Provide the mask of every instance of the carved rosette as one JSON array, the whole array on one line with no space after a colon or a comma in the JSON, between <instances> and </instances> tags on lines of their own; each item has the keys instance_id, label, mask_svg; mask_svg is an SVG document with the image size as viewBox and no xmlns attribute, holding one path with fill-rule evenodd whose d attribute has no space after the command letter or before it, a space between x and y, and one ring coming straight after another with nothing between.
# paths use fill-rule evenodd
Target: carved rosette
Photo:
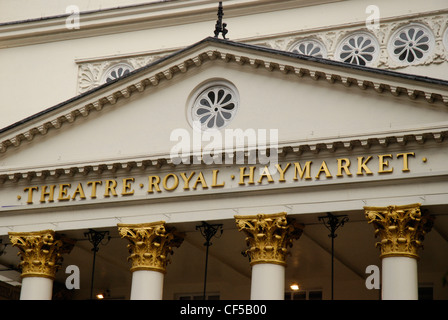
<instances>
[{"instance_id":1,"label":"carved rosette","mask_svg":"<svg viewBox=\"0 0 448 320\"><path fill-rule=\"evenodd\" d=\"M46 277L54 280L56 272L60 268L63 259L61 254L69 254L74 245L74 241L60 238L53 230L45 230L44 231L30 232L9 232L10 241L14 247L18 247L21 260L19 267L22 272L21 277Z\"/></svg>"},{"instance_id":2,"label":"carved rosette","mask_svg":"<svg viewBox=\"0 0 448 320\"><path fill-rule=\"evenodd\" d=\"M238 229L246 234L246 243L249 248L244 252L249 256L251 265L262 263L271 263L286 266L286 259L288 252L288 247L292 247L293 240L299 239L303 231L304 225L297 223L291 219L287 219L285 212L276 214L261 214L249 216L235 216L236 222Z\"/></svg>"},{"instance_id":3,"label":"carved rosette","mask_svg":"<svg viewBox=\"0 0 448 320\"><path fill-rule=\"evenodd\" d=\"M163 221L145 224L118 224L120 236L129 240L128 248L131 255L127 258L132 262L131 272L138 270L151 270L166 273L166 267L169 262L168 256L173 254L173 248L181 245L183 241L184 235L178 232L173 228L168 228Z\"/></svg>"},{"instance_id":4,"label":"carved rosette","mask_svg":"<svg viewBox=\"0 0 448 320\"><path fill-rule=\"evenodd\" d=\"M400 206L376 207L364 207L365 211L365 216L369 223L373 225L375 229L375 236L381 239L375 246L380 248L381 252L380 258L392 256L405 256L418 259L419 258L417 253L418 249L422 247L425 234L429 232L433 225L433 217L428 214L422 214L419 203L415 204Z\"/></svg>"}]
</instances>

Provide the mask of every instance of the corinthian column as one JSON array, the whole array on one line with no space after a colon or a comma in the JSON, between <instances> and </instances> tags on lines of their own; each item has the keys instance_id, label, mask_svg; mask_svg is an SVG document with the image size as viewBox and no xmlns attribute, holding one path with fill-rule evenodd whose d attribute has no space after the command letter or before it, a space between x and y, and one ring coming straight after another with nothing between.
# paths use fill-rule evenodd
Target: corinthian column
<instances>
[{"instance_id":1,"label":"corinthian column","mask_svg":"<svg viewBox=\"0 0 448 320\"><path fill-rule=\"evenodd\" d=\"M167 228L164 221L144 224L117 224L121 237L129 240L128 249L131 254L128 258L132 263L131 271L132 275L131 300L161 300L163 292L163 282L167 264L169 261L168 256L173 253L173 247L179 247L183 241L183 234L176 232L174 228Z\"/></svg>"},{"instance_id":2,"label":"corinthian column","mask_svg":"<svg viewBox=\"0 0 448 320\"><path fill-rule=\"evenodd\" d=\"M52 296L53 282L57 271L60 267L62 262L62 254L68 253L72 250L74 243L67 239L59 239L53 230L45 230L34 232L10 232L9 235L12 245L18 247L21 260L19 267L21 270L22 284L20 298L22 300L51 300Z\"/></svg>"},{"instance_id":3,"label":"corinthian column","mask_svg":"<svg viewBox=\"0 0 448 320\"><path fill-rule=\"evenodd\" d=\"M288 252L288 247L291 247L293 240L300 238L304 226L286 218L286 213L279 213L277 214L260 214L252 216L235 216L236 222L238 229L246 234L246 243L249 248L245 252L249 257L252 268L251 291L251 300L284 300L286 259Z\"/></svg>"},{"instance_id":4,"label":"corinthian column","mask_svg":"<svg viewBox=\"0 0 448 320\"><path fill-rule=\"evenodd\" d=\"M382 261L382 300L418 300L418 280L417 273L418 249L422 247L425 234L431 230L433 223L433 218L426 214L422 215L420 208L420 203L408 205L400 206L376 207L364 207L365 211L365 215L369 223L373 225L375 229L375 236L381 240L375 244L381 251L380 257Z\"/></svg>"}]
</instances>

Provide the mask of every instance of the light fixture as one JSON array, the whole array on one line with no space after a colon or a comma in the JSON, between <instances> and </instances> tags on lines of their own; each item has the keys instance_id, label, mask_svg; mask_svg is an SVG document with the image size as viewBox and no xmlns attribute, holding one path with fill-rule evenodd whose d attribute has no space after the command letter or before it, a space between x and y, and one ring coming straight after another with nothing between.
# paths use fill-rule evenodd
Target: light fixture
<instances>
[{"instance_id":1,"label":"light fixture","mask_svg":"<svg viewBox=\"0 0 448 320\"><path fill-rule=\"evenodd\" d=\"M98 252L99 248L99 244L101 244L106 236L108 236L106 245L110 240L111 236L109 235L109 231L98 231L91 229L89 229L89 231L84 233L84 236L88 238L89 242L93 245L92 252L93 250L93 261L91 279L90 298L92 301L93 289L93 284L94 280L95 268L96 253Z\"/></svg>"},{"instance_id":2,"label":"light fixture","mask_svg":"<svg viewBox=\"0 0 448 320\"><path fill-rule=\"evenodd\" d=\"M96 299L100 300L105 299L109 299L110 297L110 291L109 289L105 289L105 290L99 292L95 295Z\"/></svg>"},{"instance_id":3,"label":"light fixture","mask_svg":"<svg viewBox=\"0 0 448 320\"><path fill-rule=\"evenodd\" d=\"M325 226L330 232L329 236L331 239L331 300L333 300L334 292L334 240L336 236L337 236L335 232L338 228L343 226L349 219L347 215L340 215L336 216L331 214L332 213L327 213L327 216L318 217L319 221L322 221Z\"/></svg>"},{"instance_id":4,"label":"light fixture","mask_svg":"<svg viewBox=\"0 0 448 320\"><path fill-rule=\"evenodd\" d=\"M295 282L290 285L290 289L294 291L298 291L299 290L299 286L298 283Z\"/></svg>"},{"instance_id":5,"label":"light fixture","mask_svg":"<svg viewBox=\"0 0 448 320\"><path fill-rule=\"evenodd\" d=\"M206 247L205 271L204 280L203 296L202 296L205 301L206 298L206 293L207 273L208 257L209 247L213 244L210 240L214 237L215 237L217 232L220 231L220 235L218 237L223 234L222 224L213 224L211 225L203 221L201 225L197 226L196 225L196 230L200 229L201 235L205 238L206 242L204 244Z\"/></svg>"}]
</instances>

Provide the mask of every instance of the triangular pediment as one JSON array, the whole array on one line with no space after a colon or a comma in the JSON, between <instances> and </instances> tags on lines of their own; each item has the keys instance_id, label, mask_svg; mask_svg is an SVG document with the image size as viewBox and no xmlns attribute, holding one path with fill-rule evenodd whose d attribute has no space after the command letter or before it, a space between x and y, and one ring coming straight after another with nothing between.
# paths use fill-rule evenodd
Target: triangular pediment
<instances>
[{"instance_id":1,"label":"triangular pediment","mask_svg":"<svg viewBox=\"0 0 448 320\"><path fill-rule=\"evenodd\" d=\"M110 165L129 162L168 159L175 142L171 138L175 129L193 133L190 105L199 93L211 83L218 84L227 83L236 93L238 108L226 124L225 129L238 130L278 130L278 143L281 148L300 148L311 150L322 147L331 149L369 143L385 144L394 139L419 139L424 136L438 139L448 130L448 84L444 81L357 66L213 38L209 38L153 63L111 83L99 87L5 128L0 131L1 173L7 173L63 167L67 168L103 164Z\"/></svg>"}]
</instances>

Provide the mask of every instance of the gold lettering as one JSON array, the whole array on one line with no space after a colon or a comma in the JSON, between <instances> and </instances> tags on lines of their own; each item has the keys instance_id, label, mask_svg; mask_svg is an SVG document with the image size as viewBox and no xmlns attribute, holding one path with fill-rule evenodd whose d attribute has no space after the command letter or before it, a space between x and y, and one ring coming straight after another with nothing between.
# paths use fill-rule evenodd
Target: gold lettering
<instances>
[{"instance_id":1,"label":"gold lettering","mask_svg":"<svg viewBox=\"0 0 448 320\"><path fill-rule=\"evenodd\" d=\"M97 184L101 185L102 183L102 181L88 181L87 183L88 187L89 185L93 185L92 186L91 198L96 198Z\"/></svg>"},{"instance_id":2,"label":"gold lettering","mask_svg":"<svg viewBox=\"0 0 448 320\"><path fill-rule=\"evenodd\" d=\"M352 175L350 171L349 172L350 160L346 158L339 158L341 159L337 159L338 165L338 172L336 176L341 177L343 176L342 172L342 168L344 170L348 177ZM345 164L342 163L344 162Z\"/></svg>"},{"instance_id":3,"label":"gold lettering","mask_svg":"<svg viewBox=\"0 0 448 320\"><path fill-rule=\"evenodd\" d=\"M117 185L117 184L116 180L106 180L105 183L105 191L104 196L106 197L110 197L110 192L113 196L117 196L116 190L115 189Z\"/></svg>"},{"instance_id":4,"label":"gold lettering","mask_svg":"<svg viewBox=\"0 0 448 320\"><path fill-rule=\"evenodd\" d=\"M332 176L329 170L325 161L322 161L321 167L320 168L315 178L315 179L319 179L322 172L325 172L327 178L332 178Z\"/></svg>"},{"instance_id":5,"label":"gold lettering","mask_svg":"<svg viewBox=\"0 0 448 320\"><path fill-rule=\"evenodd\" d=\"M391 173L393 172L393 168L389 169L390 170L385 170L384 167L388 167L389 165L389 161L386 160L385 162L384 157L388 157L391 158L393 157L392 154L385 154L383 155L378 155L379 161L379 169L378 173Z\"/></svg>"},{"instance_id":6,"label":"gold lettering","mask_svg":"<svg viewBox=\"0 0 448 320\"><path fill-rule=\"evenodd\" d=\"M131 186L131 182L134 182L134 178L123 178L122 183L122 191L121 195L133 195L134 193L134 191Z\"/></svg>"},{"instance_id":7,"label":"gold lettering","mask_svg":"<svg viewBox=\"0 0 448 320\"><path fill-rule=\"evenodd\" d=\"M413 152L409 152L407 153L403 153L397 154L397 158L401 157L402 155L403 159L403 167L402 172L409 172L410 170L408 164L408 155L415 156L415 153Z\"/></svg>"},{"instance_id":8,"label":"gold lettering","mask_svg":"<svg viewBox=\"0 0 448 320\"><path fill-rule=\"evenodd\" d=\"M297 175L298 172L301 180L303 178L306 171L305 179L311 179L310 172L310 167L312 163L312 161L307 161L303 170L302 170L301 166L299 162L296 162L294 163L295 167L294 180L298 180Z\"/></svg>"},{"instance_id":9,"label":"gold lettering","mask_svg":"<svg viewBox=\"0 0 448 320\"><path fill-rule=\"evenodd\" d=\"M196 189L197 188L197 184L200 183L201 183L201 184L204 189L208 187L206 183L205 179L202 172L200 172L198 178L197 178L193 187L193 189Z\"/></svg>"},{"instance_id":10,"label":"gold lettering","mask_svg":"<svg viewBox=\"0 0 448 320\"><path fill-rule=\"evenodd\" d=\"M244 178L249 177L249 181L248 184L254 184L254 171L256 167L254 166L251 167L249 167L250 171L250 173L249 174L245 174L245 171L246 167L240 167L240 179L239 184L241 185L245 185Z\"/></svg>"},{"instance_id":11,"label":"gold lettering","mask_svg":"<svg viewBox=\"0 0 448 320\"><path fill-rule=\"evenodd\" d=\"M179 183L179 181L177 175L173 173L170 173L166 175L163 180L163 186L165 190L170 191L175 190L177 187ZM171 177L175 178L174 179L174 183L172 187L168 187L167 184L167 180Z\"/></svg>"},{"instance_id":12,"label":"gold lettering","mask_svg":"<svg viewBox=\"0 0 448 320\"><path fill-rule=\"evenodd\" d=\"M85 196L85 192L84 194L83 188L81 183L79 183L73 195L72 196L72 200L75 200L77 194L81 195L80 196L80 199L84 199L86 198Z\"/></svg>"},{"instance_id":13,"label":"gold lettering","mask_svg":"<svg viewBox=\"0 0 448 320\"><path fill-rule=\"evenodd\" d=\"M195 173L195 171L194 171L192 172L191 172L190 176L187 178L185 173L180 173L181 176L184 181L184 185L183 189L185 190L189 190L189 182Z\"/></svg>"},{"instance_id":14,"label":"gold lettering","mask_svg":"<svg viewBox=\"0 0 448 320\"><path fill-rule=\"evenodd\" d=\"M155 188L157 192L161 192L160 187L159 189L160 177L158 176L149 176L148 178L149 180L148 193L153 193L153 187ZM155 180L155 181L152 180L156 179Z\"/></svg>"},{"instance_id":15,"label":"gold lettering","mask_svg":"<svg viewBox=\"0 0 448 320\"><path fill-rule=\"evenodd\" d=\"M258 183L261 184L264 177L266 177L268 180L268 182L274 182L274 181L271 175L267 166L265 166L262 173L259 178Z\"/></svg>"},{"instance_id":16,"label":"gold lettering","mask_svg":"<svg viewBox=\"0 0 448 320\"><path fill-rule=\"evenodd\" d=\"M284 178L285 173L289 167L290 166L290 162L289 164L288 162L285 168L286 169L282 169L280 164L277 164L275 165L280 175L279 182L285 182L285 176Z\"/></svg>"},{"instance_id":17,"label":"gold lettering","mask_svg":"<svg viewBox=\"0 0 448 320\"><path fill-rule=\"evenodd\" d=\"M57 200L61 201L70 200L70 195L68 194L68 190L65 188L70 188L71 186L71 184L59 184L59 195Z\"/></svg>"},{"instance_id":18,"label":"gold lettering","mask_svg":"<svg viewBox=\"0 0 448 320\"><path fill-rule=\"evenodd\" d=\"M71 183L62 183L58 185L48 185L40 186L40 203L54 202L56 187L59 187L57 201L76 200L78 195L80 199L87 199L81 182L79 182L73 194L70 194ZM158 175L148 176L149 185L147 192L152 194L154 191L162 192L160 186L161 181L164 190L171 191L176 190L179 185L179 177L177 173L167 173L162 180ZM183 190L189 190L191 181L193 184L192 188L196 190L201 183L202 189L208 188L203 172L200 172L196 179L192 182L196 171L192 171L187 174L186 172L179 173L184 183ZM312 161L307 161L303 167L299 161L294 162L294 175L293 180L311 180L311 169ZM378 173L381 174L394 172L393 162L394 154L381 154L376 156L378 157ZM240 174L239 185L254 184L256 166L249 167L240 167ZM370 161L374 156L357 156L357 162L358 162L356 175L360 176L373 174L368 165ZM351 161L349 158L337 158L337 177L352 176L350 169ZM117 181L113 179L109 180L105 180L105 186L104 197L117 196ZM136 178L123 178L121 195L125 196L134 194L133 184ZM293 162L274 165L279 174L278 182L286 182L286 173L291 166ZM415 152L406 152L396 154L396 159L403 158L402 172L409 172L409 157L415 157ZM265 166L261 172L257 181L258 184L263 184L265 178L268 183L275 182L268 166ZM212 172L212 188L225 187L225 181L219 179L219 170L215 168ZM332 178L332 175L325 160L324 159L315 177L316 180L320 179L323 172L327 178ZM39 186L31 186L23 189L28 195L26 204L33 204L34 191L39 192ZM91 186L91 199L97 198L98 185L102 185L102 181L88 181L86 186ZM21 199L20 194L16 198ZM232 174L232 179L236 178ZM143 183L139 185L143 188Z\"/></svg>"},{"instance_id":19,"label":"gold lettering","mask_svg":"<svg viewBox=\"0 0 448 320\"><path fill-rule=\"evenodd\" d=\"M358 168L357 175L363 175L363 170L365 170L367 175L369 175L373 174L371 170L367 167L367 163L372 157L370 156L366 158L367 159L363 161L364 157L358 157Z\"/></svg>"},{"instance_id":20,"label":"gold lettering","mask_svg":"<svg viewBox=\"0 0 448 320\"><path fill-rule=\"evenodd\" d=\"M32 186L34 187L28 187L24 188L24 192L28 191L28 195L27 204L31 204L33 203L32 199L33 193L33 191L38 191L38 187L36 186Z\"/></svg>"},{"instance_id":21,"label":"gold lettering","mask_svg":"<svg viewBox=\"0 0 448 320\"><path fill-rule=\"evenodd\" d=\"M212 187L224 187L225 183L225 182L220 183L222 184L217 184L219 170L217 169L215 170L213 170L213 176Z\"/></svg>"},{"instance_id":22,"label":"gold lettering","mask_svg":"<svg viewBox=\"0 0 448 320\"><path fill-rule=\"evenodd\" d=\"M46 191L47 186L45 185L42 187L41 194L40 202L43 203L46 201L45 198L45 196L49 196L48 200L49 202L53 202L54 200L54 192L56 185L50 185L50 190L51 191L47 192Z\"/></svg>"}]
</instances>

